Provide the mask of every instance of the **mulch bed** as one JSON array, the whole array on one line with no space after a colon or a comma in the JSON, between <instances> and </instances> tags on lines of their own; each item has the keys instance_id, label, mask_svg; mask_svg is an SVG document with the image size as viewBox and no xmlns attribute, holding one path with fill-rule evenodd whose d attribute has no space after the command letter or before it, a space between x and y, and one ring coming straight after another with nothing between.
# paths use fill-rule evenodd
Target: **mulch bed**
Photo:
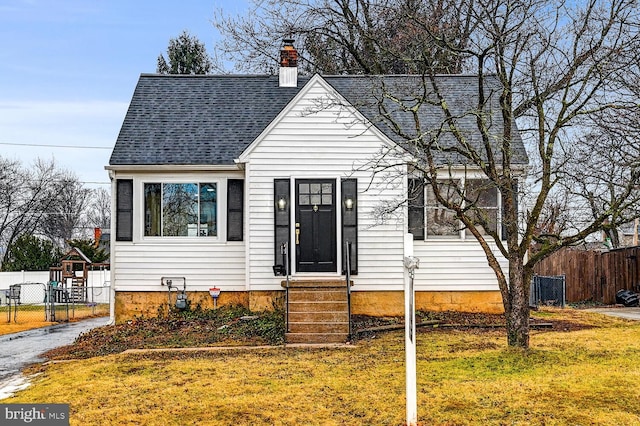
<instances>
[{"instance_id":1,"label":"mulch bed","mask_svg":"<svg viewBox=\"0 0 640 426\"><path fill-rule=\"evenodd\" d=\"M444 312L416 312L416 327L418 333L439 332L454 330L472 331L476 333L488 332L503 329L506 325L505 316L500 314L468 313L448 311ZM353 327L357 339L367 338L382 332L404 328L404 317L373 317L352 315ZM593 327L592 326L573 321L540 319L536 318L530 318L531 329L537 331L556 331L569 332Z\"/></svg>"},{"instance_id":2,"label":"mulch bed","mask_svg":"<svg viewBox=\"0 0 640 426\"><path fill-rule=\"evenodd\" d=\"M128 349L145 348L256 345L274 344L247 329L237 334L229 331L237 328L238 319L229 320L228 327L203 319L195 319L185 320L169 320L163 321L155 319L132 321L114 326L100 327L80 336L74 344L58 348L45 353L46 357L53 360L87 358L123 352ZM440 332L448 332L454 330L463 330L475 333L493 332L504 330L505 324L505 315L476 313L450 312L418 312L415 317L419 333ZM379 334L393 330L404 329L404 317L376 317L352 315L352 329L355 340L371 338ZM534 331L572 331L591 327L579 322L533 319L530 323Z\"/></svg>"}]
</instances>

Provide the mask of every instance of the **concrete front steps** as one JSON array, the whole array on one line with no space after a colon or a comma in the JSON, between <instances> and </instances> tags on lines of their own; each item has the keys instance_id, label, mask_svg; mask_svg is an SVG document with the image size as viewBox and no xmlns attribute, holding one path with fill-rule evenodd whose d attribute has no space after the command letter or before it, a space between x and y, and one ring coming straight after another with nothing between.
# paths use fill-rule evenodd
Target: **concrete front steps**
<instances>
[{"instance_id":1,"label":"concrete front steps","mask_svg":"<svg viewBox=\"0 0 640 426\"><path fill-rule=\"evenodd\" d=\"M293 280L289 282L288 301L288 329L285 336L286 343L308 343L312 344L325 343L346 343L349 339L349 314L346 281L334 280ZM286 287L286 281L281 284Z\"/></svg>"}]
</instances>

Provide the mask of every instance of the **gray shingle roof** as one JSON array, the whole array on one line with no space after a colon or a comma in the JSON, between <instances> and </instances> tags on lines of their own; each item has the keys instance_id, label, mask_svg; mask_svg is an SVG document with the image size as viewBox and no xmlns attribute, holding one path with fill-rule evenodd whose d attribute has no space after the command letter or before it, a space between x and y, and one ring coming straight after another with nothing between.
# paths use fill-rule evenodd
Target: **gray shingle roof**
<instances>
[{"instance_id":1,"label":"gray shingle roof","mask_svg":"<svg viewBox=\"0 0 640 426\"><path fill-rule=\"evenodd\" d=\"M459 146L445 121L445 116L430 82L421 76L411 75L401 76L364 76L357 78L350 76L329 77L325 78L333 87L389 138L411 151L420 138L425 141L436 140L439 148L445 149L451 146ZM500 139L503 127L499 99L501 87L497 78L489 76L484 80L484 88L488 99L481 109L478 105L478 77L471 75L441 75L436 78L436 84L455 120L456 128L478 152L480 158L487 159L477 122L478 111L482 109L488 128L488 133L494 136L492 149L497 161L501 161L501 153L496 144ZM528 158L522 140L515 123L512 123L512 161L516 164L527 164ZM441 163L463 164L468 162L461 157L439 151L434 149L434 158ZM420 104L417 122L412 113L405 110ZM394 130L396 126L400 131Z\"/></svg>"},{"instance_id":2,"label":"gray shingle roof","mask_svg":"<svg viewBox=\"0 0 640 426\"><path fill-rule=\"evenodd\" d=\"M307 82L309 78L299 78L297 88L278 87L278 76L231 76L227 75L187 76L142 74L139 80L110 160L109 165L230 165L283 109ZM421 87L416 76L391 76L379 77L357 76L326 76L325 80L391 139L399 143L406 142L381 121L379 105L382 83L393 93L403 93L407 103L413 102L411 94ZM475 108L477 78L470 76L440 76L438 81L447 97L451 110L459 115L458 124L474 143L479 143L474 116L467 113ZM440 128L442 121L441 108L425 105L421 110L422 127L425 132ZM410 133L414 121L407 113L399 110L395 104L385 101L395 121ZM525 164L527 160L522 141L516 131L514 142L514 162ZM501 126L497 119L492 125L492 132L500 132ZM491 110L498 112L497 97L494 95ZM452 138L444 133L440 138L444 143Z\"/></svg>"},{"instance_id":3,"label":"gray shingle roof","mask_svg":"<svg viewBox=\"0 0 640 426\"><path fill-rule=\"evenodd\" d=\"M298 88L280 88L277 76L207 76L157 75L143 74L139 79L109 162L110 165L220 165L233 164L233 160L258 136L298 92L308 79L300 79Z\"/></svg>"}]
</instances>

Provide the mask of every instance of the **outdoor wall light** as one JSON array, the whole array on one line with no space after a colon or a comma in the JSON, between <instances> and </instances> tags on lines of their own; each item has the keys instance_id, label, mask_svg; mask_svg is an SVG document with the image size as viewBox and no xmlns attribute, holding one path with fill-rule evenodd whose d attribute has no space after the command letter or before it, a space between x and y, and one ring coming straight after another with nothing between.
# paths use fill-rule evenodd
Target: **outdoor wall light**
<instances>
[{"instance_id":1,"label":"outdoor wall light","mask_svg":"<svg viewBox=\"0 0 640 426\"><path fill-rule=\"evenodd\" d=\"M280 196L277 202L277 206L278 210L283 211L285 210L287 205L287 201L285 197L284 196Z\"/></svg>"},{"instance_id":2,"label":"outdoor wall light","mask_svg":"<svg viewBox=\"0 0 640 426\"><path fill-rule=\"evenodd\" d=\"M346 198L344 201L345 208L348 210L352 210L354 206L354 200L351 198Z\"/></svg>"}]
</instances>

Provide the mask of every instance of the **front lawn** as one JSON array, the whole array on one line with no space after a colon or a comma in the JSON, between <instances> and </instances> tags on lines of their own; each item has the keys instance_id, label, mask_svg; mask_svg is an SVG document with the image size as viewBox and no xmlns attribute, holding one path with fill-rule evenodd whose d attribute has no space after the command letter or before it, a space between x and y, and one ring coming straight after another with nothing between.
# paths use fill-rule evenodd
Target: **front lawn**
<instances>
[{"instance_id":1,"label":"front lawn","mask_svg":"<svg viewBox=\"0 0 640 426\"><path fill-rule=\"evenodd\" d=\"M114 425L133 424L156 425L402 425L404 421L404 337L402 331L368 333L354 345L337 348L289 348L281 346L266 348L114 354L44 366L29 388L2 403L70 403L72 425ZM529 352L507 349L503 329L489 323L419 328L418 336L418 417L422 425L640 425L640 324L575 310L559 310L542 313L543 320L553 322L553 327L532 332L532 348Z\"/></svg>"}]
</instances>

